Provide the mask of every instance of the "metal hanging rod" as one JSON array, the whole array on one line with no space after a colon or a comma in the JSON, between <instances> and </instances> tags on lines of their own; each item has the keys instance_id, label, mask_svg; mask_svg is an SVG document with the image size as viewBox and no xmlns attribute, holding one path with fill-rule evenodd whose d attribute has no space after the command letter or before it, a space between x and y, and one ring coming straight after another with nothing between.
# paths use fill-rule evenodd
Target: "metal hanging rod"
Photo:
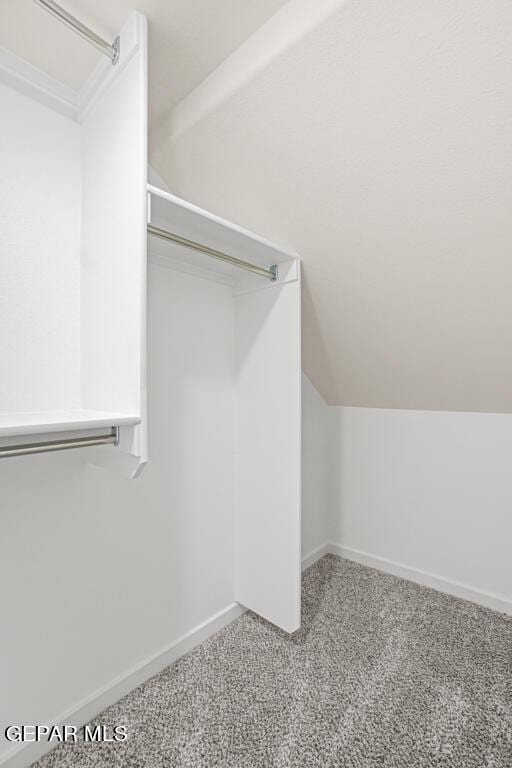
<instances>
[{"instance_id":1,"label":"metal hanging rod","mask_svg":"<svg viewBox=\"0 0 512 768\"><path fill-rule=\"evenodd\" d=\"M112 44L109 43L94 32L69 13L62 7L52 0L33 0L39 5L94 46L103 53L109 57L113 65L117 63L120 53L120 40L117 36Z\"/></svg>"},{"instance_id":2,"label":"metal hanging rod","mask_svg":"<svg viewBox=\"0 0 512 768\"><path fill-rule=\"evenodd\" d=\"M278 274L278 266L274 265L267 268L261 267L221 252L163 229L161 229L149 223L147 229L148 233L162 239L170 241L212 257L224 262L243 269L255 274L268 278L273 281L277 280Z\"/></svg>"},{"instance_id":3,"label":"metal hanging rod","mask_svg":"<svg viewBox=\"0 0 512 768\"><path fill-rule=\"evenodd\" d=\"M110 434L85 437L80 437L68 439L16 445L9 445L0 447L0 458L9 457L76 448L109 444L118 445L119 441L119 427L113 427Z\"/></svg>"}]
</instances>

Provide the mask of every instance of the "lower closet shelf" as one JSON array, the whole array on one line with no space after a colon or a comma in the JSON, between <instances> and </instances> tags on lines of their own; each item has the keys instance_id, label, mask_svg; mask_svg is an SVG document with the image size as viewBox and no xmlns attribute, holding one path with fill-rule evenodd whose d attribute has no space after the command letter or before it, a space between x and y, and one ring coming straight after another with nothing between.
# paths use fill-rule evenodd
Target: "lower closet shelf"
<instances>
[{"instance_id":1,"label":"lower closet shelf","mask_svg":"<svg viewBox=\"0 0 512 768\"><path fill-rule=\"evenodd\" d=\"M0 437L12 437L22 435L33 435L64 431L94 429L100 427L108 427L140 424L141 418L137 415L115 412L80 409L74 410L30 412L24 412L0 414Z\"/></svg>"}]
</instances>

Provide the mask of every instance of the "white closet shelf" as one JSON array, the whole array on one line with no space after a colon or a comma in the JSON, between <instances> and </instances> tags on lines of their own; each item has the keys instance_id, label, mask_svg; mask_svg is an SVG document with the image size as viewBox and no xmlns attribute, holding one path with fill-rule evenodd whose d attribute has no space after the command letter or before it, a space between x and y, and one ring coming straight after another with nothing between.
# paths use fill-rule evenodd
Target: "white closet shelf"
<instances>
[{"instance_id":1,"label":"white closet shelf","mask_svg":"<svg viewBox=\"0 0 512 768\"><path fill-rule=\"evenodd\" d=\"M140 424L141 419L139 416L113 412L78 409L76 410L32 412L24 412L0 414L0 437L11 437L21 435L33 435L64 431L94 429L98 427L108 427Z\"/></svg>"},{"instance_id":2,"label":"white closet shelf","mask_svg":"<svg viewBox=\"0 0 512 768\"><path fill-rule=\"evenodd\" d=\"M298 258L297 254L287 250L235 224L152 185L148 184L148 203L149 223L154 226L227 255L250 263L258 267L266 268ZM204 256L171 243L160 243L161 255L156 246L157 237L152 236L153 243L152 252L163 256L170 254L176 256L181 250L184 260L197 266L207 266L209 270L235 276L239 274L238 268Z\"/></svg>"}]
</instances>

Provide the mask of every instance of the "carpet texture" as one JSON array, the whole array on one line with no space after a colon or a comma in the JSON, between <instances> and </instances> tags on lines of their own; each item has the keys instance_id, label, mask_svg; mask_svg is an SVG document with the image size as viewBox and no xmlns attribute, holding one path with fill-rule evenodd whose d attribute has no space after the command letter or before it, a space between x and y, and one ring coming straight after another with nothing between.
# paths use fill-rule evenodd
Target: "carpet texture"
<instances>
[{"instance_id":1,"label":"carpet texture","mask_svg":"<svg viewBox=\"0 0 512 768\"><path fill-rule=\"evenodd\" d=\"M512 768L512 618L333 556L326 556L303 575L303 628L290 637L249 612L97 717L95 724L127 726L128 741L116 744L65 744L35 764L39 768L111 768L115 766L161 768L331 768Z\"/></svg>"}]
</instances>

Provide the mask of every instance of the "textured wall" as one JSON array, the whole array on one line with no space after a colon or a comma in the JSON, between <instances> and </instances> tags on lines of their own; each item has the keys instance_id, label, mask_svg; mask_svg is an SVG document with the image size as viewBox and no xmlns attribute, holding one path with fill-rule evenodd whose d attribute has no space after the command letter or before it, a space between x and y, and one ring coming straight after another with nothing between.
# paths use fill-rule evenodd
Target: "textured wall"
<instances>
[{"instance_id":1,"label":"textured wall","mask_svg":"<svg viewBox=\"0 0 512 768\"><path fill-rule=\"evenodd\" d=\"M512 356L507 352L511 320L510 301L512 230L512 154L508 127L512 120L511 80L512 6L507 0L431 0L366 0L359 2L291 0L175 108L165 140L152 153L159 170L176 193L295 250L302 256L304 267L304 370L330 404L439 410L511 412Z\"/></svg>"}]
</instances>

